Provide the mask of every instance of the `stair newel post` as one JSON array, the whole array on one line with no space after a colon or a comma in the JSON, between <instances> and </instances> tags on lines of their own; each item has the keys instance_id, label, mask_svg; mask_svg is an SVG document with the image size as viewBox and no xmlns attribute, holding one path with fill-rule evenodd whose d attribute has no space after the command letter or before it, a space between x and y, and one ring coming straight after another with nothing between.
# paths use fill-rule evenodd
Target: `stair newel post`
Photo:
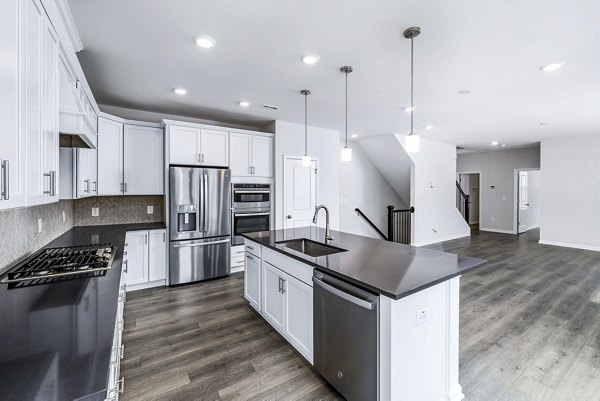
<instances>
[{"instance_id":1,"label":"stair newel post","mask_svg":"<svg viewBox=\"0 0 600 401\"><path fill-rule=\"evenodd\" d=\"M392 241L394 240L393 236L394 226L394 208L396 208L392 205L388 205L387 207L388 211L388 228L387 239L388 241Z\"/></svg>"}]
</instances>

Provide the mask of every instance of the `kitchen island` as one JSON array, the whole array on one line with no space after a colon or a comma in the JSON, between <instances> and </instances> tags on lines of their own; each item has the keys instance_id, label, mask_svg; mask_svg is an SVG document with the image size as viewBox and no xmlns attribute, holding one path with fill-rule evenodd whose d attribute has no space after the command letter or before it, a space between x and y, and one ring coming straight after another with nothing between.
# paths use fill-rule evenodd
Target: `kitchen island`
<instances>
[{"instance_id":1,"label":"kitchen island","mask_svg":"<svg viewBox=\"0 0 600 401\"><path fill-rule=\"evenodd\" d=\"M484 260L415 247L336 231L332 231L333 240L325 242L325 229L313 227L246 233L246 262L245 296L253 307L337 389L348 399L456 401L464 397L458 381L459 329L459 275L485 264Z\"/></svg>"}]
</instances>

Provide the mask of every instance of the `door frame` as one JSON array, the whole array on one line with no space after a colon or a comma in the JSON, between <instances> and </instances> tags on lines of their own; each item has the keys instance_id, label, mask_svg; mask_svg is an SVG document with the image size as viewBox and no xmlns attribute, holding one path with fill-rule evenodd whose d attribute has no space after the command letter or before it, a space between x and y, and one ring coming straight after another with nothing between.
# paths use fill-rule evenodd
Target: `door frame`
<instances>
[{"instance_id":1,"label":"door frame","mask_svg":"<svg viewBox=\"0 0 600 401\"><path fill-rule=\"evenodd\" d=\"M518 195L519 191L519 172L526 171L541 171L540 166L535 168L524 168L514 169L514 182L513 213L513 234L518 234L518 223L519 199ZM530 230L527 230L521 234L523 234Z\"/></svg>"},{"instance_id":2,"label":"door frame","mask_svg":"<svg viewBox=\"0 0 600 401\"><path fill-rule=\"evenodd\" d=\"M282 221L282 225L283 229L287 229L286 218L287 210L286 212L287 205L286 192L287 163L288 160L302 160L302 156L283 155L283 165L282 188L282 215L281 213ZM315 162L317 171L315 179L315 205L319 205L319 158L311 156L311 162Z\"/></svg>"},{"instance_id":3,"label":"door frame","mask_svg":"<svg viewBox=\"0 0 600 401\"><path fill-rule=\"evenodd\" d=\"M485 231L482 227L482 222L483 224L482 218L483 214L482 212L483 208L482 201L482 196L483 190L482 192L483 184L483 175L482 171L472 171L468 170L470 171L457 171L457 180L459 177L459 175L464 174L478 174L479 176L479 215L478 219L479 223L478 223L480 232L481 231ZM468 222L466 223L470 226Z\"/></svg>"}]
</instances>

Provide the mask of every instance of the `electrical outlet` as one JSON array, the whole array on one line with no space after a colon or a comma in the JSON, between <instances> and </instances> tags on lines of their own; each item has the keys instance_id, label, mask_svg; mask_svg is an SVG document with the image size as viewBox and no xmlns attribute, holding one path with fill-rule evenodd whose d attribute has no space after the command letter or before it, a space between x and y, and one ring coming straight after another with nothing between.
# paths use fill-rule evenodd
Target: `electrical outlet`
<instances>
[{"instance_id":1,"label":"electrical outlet","mask_svg":"<svg viewBox=\"0 0 600 401\"><path fill-rule=\"evenodd\" d=\"M427 322L429 319L429 308L423 308L425 309L418 310L416 313L416 319L417 325L423 324Z\"/></svg>"},{"instance_id":2,"label":"electrical outlet","mask_svg":"<svg viewBox=\"0 0 600 401\"><path fill-rule=\"evenodd\" d=\"M98 207L94 207L91 209L92 217L98 217L99 215L99 209Z\"/></svg>"},{"instance_id":3,"label":"electrical outlet","mask_svg":"<svg viewBox=\"0 0 600 401\"><path fill-rule=\"evenodd\" d=\"M63 223L66 222L66 212L64 211L62 211L62 219Z\"/></svg>"},{"instance_id":4,"label":"electrical outlet","mask_svg":"<svg viewBox=\"0 0 600 401\"><path fill-rule=\"evenodd\" d=\"M147 206L147 214L153 214L153 206Z\"/></svg>"},{"instance_id":5,"label":"electrical outlet","mask_svg":"<svg viewBox=\"0 0 600 401\"><path fill-rule=\"evenodd\" d=\"M37 220L38 226L38 233L42 233L43 227L43 222L42 218L38 218Z\"/></svg>"}]
</instances>

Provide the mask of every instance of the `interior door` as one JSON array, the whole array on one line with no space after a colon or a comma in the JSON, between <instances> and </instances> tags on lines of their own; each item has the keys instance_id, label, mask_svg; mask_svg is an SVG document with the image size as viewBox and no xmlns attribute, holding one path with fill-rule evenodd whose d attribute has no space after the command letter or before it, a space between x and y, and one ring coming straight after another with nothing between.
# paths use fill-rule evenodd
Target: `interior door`
<instances>
[{"instance_id":1,"label":"interior door","mask_svg":"<svg viewBox=\"0 0 600 401\"><path fill-rule=\"evenodd\" d=\"M309 226L311 225L317 201L316 185L317 171L317 161L312 159L310 167L303 166L300 158L285 158L285 172L284 191L285 197L284 208L284 228L292 228Z\"/></svg>"},{"instance_id":2,"label":"interior door","mask_svg":"<svg viewBox=\"0 0 600 401\"><path fill-rule=\"evenodd\" d=\"M529 203L528 202L528 177L526 171L519 171L518 180L518 233L521 233L527 231L527 219Z\"/></svg>"}]
</instances>

